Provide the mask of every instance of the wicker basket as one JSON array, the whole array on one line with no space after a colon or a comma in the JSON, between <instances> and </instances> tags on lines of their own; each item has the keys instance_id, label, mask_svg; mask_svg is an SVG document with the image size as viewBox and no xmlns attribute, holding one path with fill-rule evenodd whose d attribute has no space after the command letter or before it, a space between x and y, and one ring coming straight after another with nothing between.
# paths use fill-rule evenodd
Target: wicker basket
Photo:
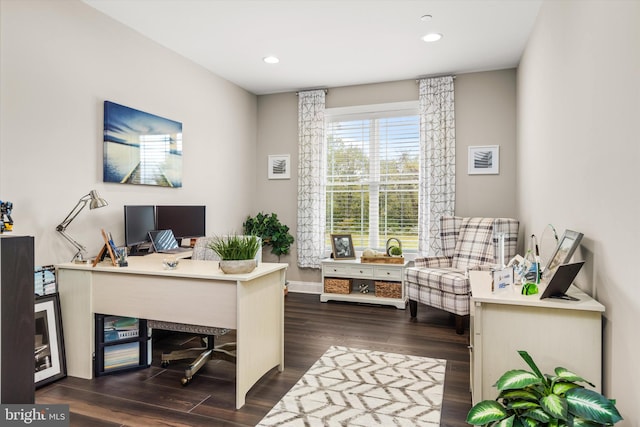
<instances>
[{"instance_id":1,"label":"wicker basket","mask_svg":"<svg viewBox=\"0 0 640 427\"><path fill-rule=\"evenodd\" d=\"M376 281L375 284L375 297L398 298L402 298L402 283L398 282L388 282Z\"/></svg>"},{"instance_id":2,"label":"wicker basket","mask_svg":"<svg viewBox=\"0 0 640 427\"><path fill-rule=\"evenodd\" d=\"M326 293L349 294L351 291L351 279L333 278L325 278L324 283L324 290Z\"/></svg>"}]
</instances>

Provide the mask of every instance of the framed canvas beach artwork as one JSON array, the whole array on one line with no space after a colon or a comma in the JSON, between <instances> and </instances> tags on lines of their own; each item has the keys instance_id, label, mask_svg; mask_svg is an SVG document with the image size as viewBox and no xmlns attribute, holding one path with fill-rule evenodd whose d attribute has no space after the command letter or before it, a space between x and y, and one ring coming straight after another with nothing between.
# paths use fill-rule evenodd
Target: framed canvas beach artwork
<instances>
[{"instance_id":1,"label":"framed canvas beach artwork","mask_svg":"<svg viewBox=\"0 0 640 427\"><path fill-rule=\"evenodd\" d=\"M109 101L104 101L104 121L103 144L104 157L103 166L103 181L127 184L134 184L170 187L182 187L182 123L114 103Z\"/></svg>"}]
</instances>

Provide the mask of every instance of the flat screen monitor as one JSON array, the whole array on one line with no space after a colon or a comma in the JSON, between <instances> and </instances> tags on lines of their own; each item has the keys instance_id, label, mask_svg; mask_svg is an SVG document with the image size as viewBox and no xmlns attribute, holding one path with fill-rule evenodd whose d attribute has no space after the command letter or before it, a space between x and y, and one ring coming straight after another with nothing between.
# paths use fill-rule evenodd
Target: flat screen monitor
<instances>
[{"instance_id":1,"label":"flat screen monitor","mask_svg":"<svg viewBox=\"0 0 640 427\"><path fill-rule=\"evenodd\" d=\"M130 255L140 255L142 247L149 247L149 232L156 229L155 212L155 207L152 205L124 205L124 212L125 236L125 245L130 248Z\"/></svg>"},{"instance_id":2,"label":"flat screen monitor","mask_svg":"<svg viewBox=\"0 0 640 427\"><path fill-rule=\"evenodd\" d=\"M172 230L176 239L195 238L205 236L206 234L205 220L206 216L206 207L202 205L158 205L156 208L156 225L158 230Z\"/></svg>"}]
</instances>

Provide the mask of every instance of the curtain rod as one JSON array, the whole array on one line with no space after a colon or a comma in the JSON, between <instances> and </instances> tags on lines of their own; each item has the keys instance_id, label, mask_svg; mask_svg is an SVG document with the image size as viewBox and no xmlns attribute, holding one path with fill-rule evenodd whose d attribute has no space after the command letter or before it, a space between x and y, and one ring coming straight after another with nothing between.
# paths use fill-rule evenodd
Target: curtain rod
<instances>
[{"instance_id":1,"label":"curtain rod","mask_svg":"<svg viewBox=\"0 0 640 427\"><path fill-rule=\"evenodd\" d=\"M309 90L305 90L297 91L295 93L297 97L301 92L304 92L316 90L323 90L326 96L329 90L327 89L307 89Z\"/></svg>"},{"instance_id":2,"label":"curtain rod","mask_svg":"<svg viewBox=\"0 0 640 427\"><path fill-rule=\"evenodd\" d=\"M443 75L427 76L419 77L414 81L418 82L423 79L437 78L442 77L452 77L454 81L455 80L456 80L457 75L453 75L447 74L448 75Z\"/></svg>"}]
</instances>

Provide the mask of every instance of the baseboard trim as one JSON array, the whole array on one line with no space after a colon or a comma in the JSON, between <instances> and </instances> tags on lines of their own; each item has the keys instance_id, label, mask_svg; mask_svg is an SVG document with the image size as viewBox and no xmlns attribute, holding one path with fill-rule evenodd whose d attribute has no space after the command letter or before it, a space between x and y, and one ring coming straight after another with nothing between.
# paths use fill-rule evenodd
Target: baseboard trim
<instances>
[{"instance_id":1,"label":"baseboard trim","mask_svg":"<svg viewBox=\"0 0 640 427\"><path fill-rule=\"evenodd\" d=\"M313 294L318 294L318 295L322 293L322 283L318 282L312 282L292 281L288 281L288 292L300 293Z\"/></svg>"}]
</instances>

